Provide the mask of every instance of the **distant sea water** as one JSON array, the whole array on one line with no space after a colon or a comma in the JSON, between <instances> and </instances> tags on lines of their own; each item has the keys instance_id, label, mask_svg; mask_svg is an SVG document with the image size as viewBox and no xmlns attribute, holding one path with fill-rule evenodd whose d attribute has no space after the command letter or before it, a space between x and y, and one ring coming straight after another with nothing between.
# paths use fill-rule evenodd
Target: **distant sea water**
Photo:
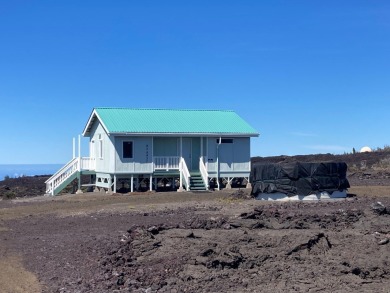
<instances>
[{"instance_id":1,"label":"distant sea water","mask_svg":"<svg viewBox=\"0 0 390 293\"><path fill-rule=\"evenodd\" d=\"M65 164L0 164L0 181L3 180L5 176L9 176L11 178L15 178L24 176L47 175L51 175L58 171Z\"/></svg>"}]
</instances>

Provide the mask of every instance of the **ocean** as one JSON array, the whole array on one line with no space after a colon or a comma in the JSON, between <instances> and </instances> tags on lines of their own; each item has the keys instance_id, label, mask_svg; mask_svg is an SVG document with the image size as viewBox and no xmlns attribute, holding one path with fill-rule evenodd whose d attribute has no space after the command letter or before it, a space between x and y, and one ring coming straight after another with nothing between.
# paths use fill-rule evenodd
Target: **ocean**
<instances>
[{"instance_id":1,"label":"ocean","mask_svg":"<svg viewBox=\"0 0 390 293\"><path fill-rule=\"evenodd\" d=\"M51 175L58 171L65 164L0 164L0 181L4 179L5 176L9 176L11 178L15 178L24 176L45 175Z\"/></svg>"}]
</instances>

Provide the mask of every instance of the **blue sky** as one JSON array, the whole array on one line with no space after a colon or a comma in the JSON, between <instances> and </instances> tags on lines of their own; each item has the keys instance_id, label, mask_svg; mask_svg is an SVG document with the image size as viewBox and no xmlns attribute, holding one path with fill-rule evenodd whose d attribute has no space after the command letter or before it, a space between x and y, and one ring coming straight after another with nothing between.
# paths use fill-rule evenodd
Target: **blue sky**
<instances>
[{"instance_id":1,"label":"blue sky","mask_svg":"<svg viewBox=\"0 0 390 293\"><path fill-rule=\"evenodd\" d=\"M15 163L64 163L72 157L72 137L80 134L93 108L98 106L151 108L233 109L261 133L260 137L252 140L252 154L261 156L351 152L353 147L357 150L366 145L375 148L389 144L390 106L390 0L302 1L147 1L44 1L0 0L0 123L1 127L0 164Z\"/></svg>"}]
</instances>

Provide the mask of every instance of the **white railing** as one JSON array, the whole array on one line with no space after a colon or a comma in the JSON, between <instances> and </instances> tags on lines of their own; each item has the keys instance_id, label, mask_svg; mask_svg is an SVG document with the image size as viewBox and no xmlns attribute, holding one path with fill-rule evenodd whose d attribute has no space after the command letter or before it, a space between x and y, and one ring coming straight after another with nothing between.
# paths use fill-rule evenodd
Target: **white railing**
<instances>
[{"instance_id":1,"label":"white railing","mask_svg":"<svg viewBox=\"0 0 390 293\"><path fill-rule=\"evenodd\" d=\"M78 171L80 170L80 160L78 157L74 158L58 171L45 182L46 184L46 194L54 195L56 188L60 186L63 183L70 177Z\"/></svg>"},{"instance_id":2,"label":"white railing","mask_svg":"<svg viewBox=\"0 0 390 293\"><path fill-rule=\"evenodd\" d=\"M92 171L96 169L96 162L95 158L87 157L81 157L81 170L92 170Z\"/></svg>"},{"instance_id":3,"label":"white railing","mask_svg":"<svg viewBox=\"0 0 390 293\"><path fill-rule=\"evenodd\" d=\"M155 170L167 170L174 169L179 170L180 168L180 157L176 156L155 156L157 157L153 157L154 167Z\"/></svg>"},{"instance_id":4,"label":"white railing","mask_svg":"<svg viewBox=\"0 0 390 293\"><path fill-rule=\"evenodd\" d=\"M208 190L208 174L207 169L203 161L203 159L201 156L199 163L199 167L202 178L207 190Z\"/></svg>"},{"instance_id":5,"label":"white railing","mask_svg":"<svg viewBox=\"0 0 390 293\"><path fill-rule=\"evenodd\" d=\"M184 159L182 158L181 157L180 164L180 171L181 179L183 179L183 182L185 187L188 192L190 188L190 178L191 176L187 166Z\"/></svg>"}]
</instances>

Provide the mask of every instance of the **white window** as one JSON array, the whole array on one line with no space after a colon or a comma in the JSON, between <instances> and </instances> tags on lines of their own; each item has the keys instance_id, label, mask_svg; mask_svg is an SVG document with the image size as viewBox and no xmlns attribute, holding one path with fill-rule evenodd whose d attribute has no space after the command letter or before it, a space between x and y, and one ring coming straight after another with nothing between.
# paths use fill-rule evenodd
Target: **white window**
<instances>
[{"instance_id":1,"label":"white window","mask_svg":"<svg viewBox=\"0 0 390 293\"><path fill-rule=\"evenodd\" d=\"M102 160L103 156L103 139L101 134L98 135L99 143L99 158L101 158Z\"/></svg>"},{"instance_id":2,"label":"white window","mask_svg":"<svg viewBox=\"0 0 390 293\"><path fill-rule=\"evenodd\" d=\"M90 143L90 156L91 158L95 158L95 142L93 139Z\"/></svg>"}]
</instances>

